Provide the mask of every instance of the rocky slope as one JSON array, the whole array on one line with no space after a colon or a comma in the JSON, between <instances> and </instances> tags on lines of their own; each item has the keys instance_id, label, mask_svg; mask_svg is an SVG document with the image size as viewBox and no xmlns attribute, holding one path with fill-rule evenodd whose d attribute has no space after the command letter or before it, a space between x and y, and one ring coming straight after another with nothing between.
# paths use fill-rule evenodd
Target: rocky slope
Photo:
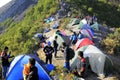
<instances>
[{"instance_id":1,"label":"rocky slope","mask_svg":"<svg viewBox=\"0 0 120 80\"><path fill-rule=\"evenodd\" d=\"M18 17L18 15L19 15L23 12L31 5L35 4L37 1L38 0L13 0L11 1L7 4L0 8L0 22L2 22L9 18L12 18L15 17L13 18Z\"/></svg>"}]
</instances>

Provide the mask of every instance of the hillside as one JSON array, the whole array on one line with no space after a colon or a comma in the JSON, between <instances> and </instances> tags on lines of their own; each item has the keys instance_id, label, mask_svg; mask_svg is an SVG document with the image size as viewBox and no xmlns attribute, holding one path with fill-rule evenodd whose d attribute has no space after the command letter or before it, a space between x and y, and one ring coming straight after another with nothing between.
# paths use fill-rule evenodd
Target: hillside
<instances>
[{"instance_id":1,"label":"hillside","mask_svg":"<svg viewBox=\"0 0 120 80\"><path fill-rule=\"evenodd\" d=\"M34 0L13 0L11 1L7 4L0 8L0 22L2 22L9 18L13 18L14 16L14 18L21 14L23 11L24 13L25 8L26 9L31 5L36 3L38 1Z\"/></svg>"},{"instance_id":2,"label":"hillside","mask_svg":"<svg viewBox=\"0 0 120 80\"><path fill-rule=\"evenodd\" d=\"M0 24L5 28L6 28L4 32L0 37L1 37L0 42L1 47L0 51L1 51L3 46L8 45L13 52L14 53L17 55L21 53L28 53L32 51L34 46L34 41L32 40L32 36L37 32L41 30L43 27L43 22L44 18L46 18L56 11L56 10L58 7L58 2L56 1L51 1L53 0L48 1L40 0L35 6L30 8L30 9L26 11L26 15L24 19L20 22L16 22L12 19L11 18ZM49 4L51 5L48 5Z\"/></svg>"},{"instance_id":3,"label":"hillside","mask_svg":"<svg viewBox=\"0 0 120 80\"><path fill-rule=\"evenodd\" d=\"M89 15L93 16L92 15L98 16L96 17L98 18L100 23L103 24L105 24L109 27L119 27L120 25L119 21L120 13L120 4L119 6L120 1L116 0L83 0L85 1L81 0L67 0L69 4L70 3L73 3L70 5L75 7L70 9L72 10L72 12L77 15L83 15L81 16Z\"/></svg>"},{"instance_id":4,"label":"hillside","mask_svg":"<svg viewBox=\"0 0 120 80\"><path fill-rule=\"evenodd\" d=\"M14 55L33 53L35 51L33 50L38 50L39 48L36 44L35 46L35 41L31 38L35 35L34 34L43 32L43 28L46 27L48 28L52 25L46 24L44 24L44 19L45 19L53 15L57 16L56 13L60 11L57 10L61 10L60 4L59 0L38 0L38 1L35 5L31 6L28 5L34 4L34 0L14 0L12 1L16 1L16 5L13 5L14 2L10 3L2 8L0 13L1 13L2 20L6 20L4 22L0 23L0 43L1 47L0 48L0 52L1 52L4 46L8 46ZM118 77L119 68L119 64L120 48L120 43L119 45L120 39L120 25L119 21L120 15L120 4L119 6L118 2L114 2L114 0L63 0L61 1L66 1L66 4L68 4L67 8L70 10L67 12L59 19L61 23L60 25L60 29L66 29L66 27L70 20L71 19L67 17L67 13L70 12L72 18L78 15L79 16L82 18L86 16L87 15L93 16L94 15L98 18L98 22L100 23L103 28L97 35L100 35L96 37L95 38L97 47L101 47L99 48L101 49L111 57L115 64L115 70ZM113 28L113 32L107 33L106 29L110 29ZM48 33L48 35L52 35L54 33L52 32L50 33ZM54 62L57 66L57 60L54 60ZM2 13L6 13L3 11L8 11L8 13L4 14ZM60 60L61 62L59 63L63 63L63 60ZM99 43L98 39L102 40ZM63 59L63 56L59 58L62 59ZM98 79L96 75L95 76L95 80L96 78ZM69 35L72 33L68 33ZM13 11L10 10L13 9ZM17 4L20 3L22 4ZM9 15L7 14L10 13ZM29 10L28 8L29 6Z\"/></svg>"},{"instance_id":5,"label":"hillside","mask_svg":"<svg viewBox=\"0 0 120 80\"><path fill-rule=\"evenodd\" d=\"M27 53L31 52L33 47L34 47L34 41L31 39L33 35L39 31L40 33L45 25L43 25L43 21L46 17L47 18L54 13L56 13L57 9L61 6L57 5L60 3L57 1L51 1L53 0L47 1L39 0L37 4L35 6L31 6L30 9L24 12L25 14L25 15L23 14L19 15L15 20L19 20L21 15L25 16L23 20L20 22L18 22L14 21L14 17L7 20L0 24L0 25L2 28L0 29L5 29L0 37L1 37L0 43L2 48L5 45L9 45L9 46L14 53ZM71 16L73 17L77 15L82 17L83 16L88 15L88 14L92 16L93 15L94 15L99 18L98 19L99 23L100 23L105 26L110 27L118 27L120 26L119 21L120 11L118 11L119 7L120 6L115 5L111 2L109 2L109 3L103 0L87 1L88 0L83 1L79 0L66 0L69 5L67 7L70 11L72 14ZM63 22L64 20L67 24L67 19L64 19L63 17ZM109 14L104 12L110 12ZM111 12L110 9L112 8L113 8ZM66 26L66 24L62 26ZM26 4L27 2L27 0L26 0ZM35 0L30 0L33 1ZM102 7L104 8L99 8ZM0 51L2 50L1 48ZM16 0L12 0L14 1ZM18 8L17 10L19 10ZM17 12L16 10L15 12ZM49 26L48 24L47 26ZM27 35L24 35L25 34ZM11 45L12 44L14 45ZM32 46L29 46L30 45Z\"/></svg>"}]
</instances>

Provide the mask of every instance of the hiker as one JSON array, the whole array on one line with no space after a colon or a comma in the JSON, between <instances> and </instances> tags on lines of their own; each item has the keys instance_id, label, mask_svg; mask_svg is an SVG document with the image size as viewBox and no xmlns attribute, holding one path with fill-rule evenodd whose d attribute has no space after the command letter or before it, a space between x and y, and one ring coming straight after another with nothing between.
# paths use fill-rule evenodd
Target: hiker
<instances>
[{"instance_id":1,"label":"hiker","mask_svg":"<svg viewBox=\"0 0 120 80\"><path fill-rule=\"evenodd\" d=\"M3 52L2 50L1 55L2 67L2 79L5 79L6 78L6 74L10 64L8 59L13 57L15 56L10 56L11 54L11 50L8 55L7 53L9 48L6 46L5 45Z\"/></svg>"},{"instance_id":2,"label":"hiker","mask_svg":"<svg viewBox=\"0 0 120 80\"><path fill-rule=\"evenodd\" d=\"M62 44L62 51L64 54L65 63L64 61L64 67L67 68L68 72L70 69L70 65L69 60L70 62L69 55L69 51L68 50L69 46L64 42Z\"/></svg>"},{"instance_id":3,"label":"hiker","mask_svg":"<svg viewBox=\"0 0 120 80\"><path fill-rule=\"evenodd\" d=\"M57 51L58 45L57 40L58 36L55 36L55 40L53 42L54 49L55 55L54 55L56 59L57 55Z\"/></svg>"},{"instance_id":4,"label":"hiker","mask_svg":"<svg viewBox=\"0 0 120 80\"><path fill-rule=\"evenodd\" d=\"M82 31L79 31L77 39L78 37L79 40L85 37L84 36L81 32Z\"/></svg>"},{"instance_id":5,"label":"hiker","mask_svg":"<svg viewBox=\"0 0 120 80\"><path fill-rule=\"evenodd\" d=\"M49 59L49 63L52 64L52 53L54 52L54 48L51 46L51 42L48 42L48 43L44 48L43 50L46 56L46 65L48 62Z\"/></svg>"},{"instance_id":6,"label":"hiker","mask_svg":"<svg viewBox=\"0 0 120 80\"><path fill-rule=\"evenodd\" d=\"M24 80L39 80L38 73L38 69L35 65L35 59L33 58L29 58L29 60L28 65L29 63L28 68L28 72L26 73L30 73L26 76L28 77ZM27 71L27 70L26 69L26 71ZM25 71L24 70L24 72L25 72Z\"/></svg>"},{"instance_id":7,"label":"hiker","mask_svg":"<svg viewBox=\"0 0 120 80\"><path fill-rule=\"evenodd\" d=\"M77 40L77 36L76 32L73 32L72 37L71 35L70 39L73 45L76 44Z\"/></svg>"},{"instance_id":8,"label":"hiker","mask_svg":"<svg viewBox=\"0 0 120 80\"><path fill-rule=\"evenodd\" d=\"M80 77L84 77L85 68L86 62L85 58L83 56L83 52L79 51L78 53L78 57L77 68L77 75Z\"/></svg>"}]
</instances>

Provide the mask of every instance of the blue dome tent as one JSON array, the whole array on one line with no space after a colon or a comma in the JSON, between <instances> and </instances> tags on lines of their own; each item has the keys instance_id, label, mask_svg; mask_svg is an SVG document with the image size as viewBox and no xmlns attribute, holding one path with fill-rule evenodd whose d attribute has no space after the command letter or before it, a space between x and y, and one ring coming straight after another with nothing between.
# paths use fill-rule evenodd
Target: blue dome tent
<instances>
[{"instance_id":1,"label":"blue dome tent","mask_svg":"<svg viewBox=\"0 0 120 80\"><path fill-rule=\"evenodd\" d=\"M47 74L47 68L45 68L45 64L42 63L39 58L35 55L20 55L16 57L15 57L13 61L11 63L9 69L7 73L7 77L6 80L22 80L23 78L22 72L23 70L24 64L27 64L29 59L30 57L31 59L31 57L36 59L36 64L35 65L38 69L39 80L51 80L50 76Z\"/></svg>"}]
</instances>

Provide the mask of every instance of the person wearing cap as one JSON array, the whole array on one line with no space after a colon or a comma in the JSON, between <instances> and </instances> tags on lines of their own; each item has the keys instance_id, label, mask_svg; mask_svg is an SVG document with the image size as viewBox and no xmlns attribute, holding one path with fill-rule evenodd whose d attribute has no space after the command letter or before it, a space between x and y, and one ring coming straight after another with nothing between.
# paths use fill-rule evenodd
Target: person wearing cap
<instances>
[{"instance_id":1,"label":"person wearing cap","mask_svg":"<svg viewBox=\"0 0 120 80\"><path fill-rule=\"evenodd\" d=\"M48 43L44 48L43 50L46 56L46 65L48 62L49 59L49 63L52 64L52 53L54 52L54 48L51 46L51 42L48 42Z\"/></svg>"},{"instance_id":2,"label":"person wearing cap","mask_svg":"<svg viewBox=\"0 0 120 80\"><path fill-rule=\"evenodd\" d=\"M8 51L8 47L6 45L0 55L1 56L2 66L2 79L5 79L6 77L7 69L8 69L10 64L8 59L13 57L15 56L10 56L11 52L10 51L8 55L7 53Z\"/></svg>"}]
</instances>

